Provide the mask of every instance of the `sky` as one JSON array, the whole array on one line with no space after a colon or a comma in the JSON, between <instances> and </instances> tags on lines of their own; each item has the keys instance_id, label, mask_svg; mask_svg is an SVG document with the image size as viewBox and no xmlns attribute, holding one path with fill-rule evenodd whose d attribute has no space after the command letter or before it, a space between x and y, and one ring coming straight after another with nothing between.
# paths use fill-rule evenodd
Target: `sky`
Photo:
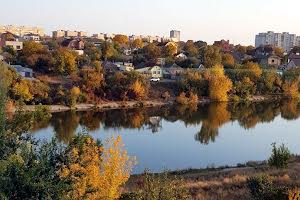
<instances>
[{"instance_id":1,"label":"sky","mask_svg":"<svg viewBox=\"0 0 300 200\"><path fill-rule=\"evenodd\" d=\"M5 0L1 0L1 10L0 25L6 25L11 24L16 25L39 26L44 28L47 34L51 34L51 31L63 29L87 31L89 33L117 33L130 35L135 34L169 36L169 31L174 29L181 31L181 39L185 41L190 39L195 40L202 40L211 44L214 40L227 39L235 44L254 45L256 33L271 30L278 32L288 32L300 35L300 28L299 24L300 14L299 10L300 6L300 0L186 0Z\"/></svg>"}]
</instances>

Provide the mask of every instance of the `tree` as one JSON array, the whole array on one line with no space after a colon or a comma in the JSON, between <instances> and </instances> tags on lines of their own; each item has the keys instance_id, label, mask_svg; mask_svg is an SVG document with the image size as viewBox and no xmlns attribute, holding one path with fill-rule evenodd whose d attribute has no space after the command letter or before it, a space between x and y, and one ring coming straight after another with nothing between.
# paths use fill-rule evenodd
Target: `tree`
<instances>
[{"instance_id":1,"label":"tree","mask_svg":"<svg viewBox=\"0 0 300 200\"><path fill-rule=\"evenodd\" d=\"M284 50L282 48L278 47L274 47L273 49L276 56L277 55L279 57L283 58L284 56Z\"/></svg>"},{"instance_id":2,"label":"tree","mask_svg":"<svg viewBox=\"0 0 300 200\"><path fill-rule=\"evenodd\" d=\"M137 48L138 49L143 48L144 45L142 40L138 38L136 39L132 42L132 46L133 48Z\"/></svg>"},{"instance_id":3,"label":"tree","mask_svg":"<svg viewBox=\"0 0 300 200\"><path fill-rule=\"evenodd\" d=\"M85 43L85 50L84 48L85 55L86 53L89 58L90 58L91 62L100 60L102 55L102 53L100 49L101 48L96 47L94 44L90 43Z\"/></svg>"},{"instance_id":4,"label":"tree","mask_svg":"<svg viewBox=\"0 0 300 200\"><path fill-rule=\"evenodd\" d=\"M106 148L104 148L95 141L89 135L81 135L73 139L66 151L66 161L59 172L61 179L65 182L69 183L71 187L66 193L64 198L71 199L104 199L102 200L110 199L117 199L120 195L120 186L128 180L134 162L127 156L127 152L123 148L121 137L113 138L107 142Z\"/></svg>"},{"instance_id":5,"label":"tree","mask_svg":"<svg viewBox=\"0 0 300 200\"><path fill-rule=\"evenodd\" d=\"M32 86L31 82L29 80L25 80L23 79L18 82L14 84L12 90L13 94L15 97L25 101L29 101L33 99L33 95L31 94L30 89Z\"/></svg>"},{"instance_id":6,"label":"tree","mask_svg":"<svg viewBox=\"0 0 300 200\"><path fill-rule=\"evenodd\" d=\"M243 66L242 71L243 69L242 75L243 73L243 78L245 76L249 77L252 81L257 81L255 80L259 79L262 74L262 70L258 63L250 62L248 62Z\"/></svg>"},{"instance_id":7,"label":"tree","mask_svg":"<svg viewBox=\"0 0 300 200\"><path fill-rule=\"evenodd\" d=\"M167 57L171 57L175 55L177 53L177 49L176 45L171 43L171 44L165 46L164 49L164 53Z\"/></svg>"},{"instance_id":8,"label":"tree","mask_svg":"<svg viewBox=\"0 0 300 200\"><path fill-rule=\"evenodd\" d=\"M283 85L283 93L285 97L290 98L294 98L298 97L299 93L298 89L298 85L297 82L293 81L285 81L285 83Z\"/></svg>"},{"instance_id":9,"label":"tree","mask_svg":"<svg viewBox=\"0 0 300 200\"><path fill-rule=\"evenodd\" d=\"M222 59L222 63L225 67L229 68L233 68L235 64L235 60L233 56L231 54L227 53L225 54L223 54Z\"/></svg>"},{"instance_id":10,"label":"tree","mask_svg":"<svg viewBox=\"0 0 300 200\"><path fill-rule=\"evenodd\" d=\"M105 59L105 60L109 59L113 59L113 58L117 57L118 53L118 52L114 47L112 43L106 42L105 42L102 47L103 56Z\"/></svg>"},{"instance_id":11,"label":"tree","mask_svg":"<svg viewBox=\"0 0 300 200\"><path fill-rule=\"evenodd\" d=\"M148 45L143 48L145 49L143 49L145 54L148 59L154 59L158 58L161 54L161 49L153 43L152 43L148 44Z\"/></svg>"},{"instance_id":12,"label":"tree","mask_svg":"<svg viewBox=\"0 0 300 200\"><path fill-rule=\"evenodd\" d=\"M190 40L186 42L184 49L188 54L189 56L193 57L197 57L199 53L199 50L196 46L192 40Z\"/></svg>"},{"instance_id":13,"label":"tree","mask_svg":"<svg viewBox=\"0 0 300 200\"><path fill-rule=\"evenodd\" d=\"M78 69L77 67L76 60L76 53L69 49L65 48L60 48L56 50L55 50L53 54L53 56L55 60L54 62L55 68L59 74L68 74L70 75L76 73Z\"/></svg>"},{"instance_id":14,"label":"tree","mask_svg":"<svg viewBox=\"0 0 300 200\"><path fill-rule=\"evenodd\" d=\"M236 45L235 48L236 51L242 54L246 54L247 48L248 47L243 46L239 44L240 45Z\"/></svg>"},{"instance_id":15,"label":"tree","mask_svg":"<svg viewBox=\"0 0 300 200\"><path fill-rule=\"evenodd\" d=\"M211 100L222 101L228 101L228 93L232 88L232 82L229 78L224 75L224 69L220 66L216 66L212 68L209 83L209 96Z\"/></svg>"},{"instance_id":16,"label":"tree","mask_svg":"<svg viewBox=\"0 0 300 200\"><path fill-rule=\"evenodd\" d=\"M69 99L69 105L72 107L76 105L78 98L81 92L79 87L75 87L75 86L70 90Z\"/></svg>"},{"instance_id":17,"label":"tree","mask_svg":"<svg viewBox=\"0 0 300 200\"><path fill-rule=\"evenodd\" d=\"M121 45L128 45L129 40L128 37L128 36L120 34L117 34L113 39L113 41L120 44Z\"/></svg>"},{"instance_id":18,"label":"tree","mask_svg":"<svg viewBox=\"0 0 300 200\"><path fill-rule=\"evenodd\" d=\"M204 64L206 68L210 68L218 64L221 64L222 60L222 57L220 52L220 48L216 46L207 46L204 53Z\"/></svg>"},{"instance_id":19,"label":"tree","mask_svg":"<svg viewBox=\"0 0 300 200\"><path fill-rule=\"evenodd\" d=\"M144 85L143 87L143 84L138 80L136 80L131 87L132 92L133 90L134 98L137 100L141 100L145 98L147 93L146 94L146 89Z\"/></svg>"}]
</instances>

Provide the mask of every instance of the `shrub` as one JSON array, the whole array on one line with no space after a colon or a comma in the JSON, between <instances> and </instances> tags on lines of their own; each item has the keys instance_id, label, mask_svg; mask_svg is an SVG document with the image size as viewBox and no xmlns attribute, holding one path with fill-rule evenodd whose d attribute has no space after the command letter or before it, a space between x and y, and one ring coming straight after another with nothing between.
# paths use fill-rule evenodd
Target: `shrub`
<instances>
[{"instance_id":1,"label":"shrub","mask_svg":"<svg viewBox=\"0 0 300 200\"><path fill-rule=\"evenodd\" d=\"M275 143L272 144L273 149L272 150L272 154L268 161L269 166L279 168L277 169L287 168L288 162L288 161L291 157L291 154L288 148L283 144L279 147L277 148Z\"/></svg>"},{"instance_id":2,"label":"shrub","mask_svg":"<svg viewBox=\"0 0 300 200\"><path fill-rule=\"evenodd\" d=\"M247 183L247 185L253 198L253 199L260 200L275 200L287 199L287 189L283 187L278 187L274 186L270 176L264 174L256 177L252 177L248 178Z\"/></svg>"},{"instance_id":3,"label":"shrub","mask_svg":"<svg viewBox=\"0 0 300 200\"><path fill-rule=\"evenodd\" d=\"M158 175L151 174L147 172L144 173L143 179L141 183L139 183L140 187L140 190L134 194L126 195L125 194L123 199L146 200L161 200L159 199L168 200L178 199L182 200L189 199L190 195L189 196L188 191L183 185L183 181L175 176L174 177L170 177L169 173L166 172L162 174ZM132 198L127 198L130 196Z\"/></svg>"}]
</instances>

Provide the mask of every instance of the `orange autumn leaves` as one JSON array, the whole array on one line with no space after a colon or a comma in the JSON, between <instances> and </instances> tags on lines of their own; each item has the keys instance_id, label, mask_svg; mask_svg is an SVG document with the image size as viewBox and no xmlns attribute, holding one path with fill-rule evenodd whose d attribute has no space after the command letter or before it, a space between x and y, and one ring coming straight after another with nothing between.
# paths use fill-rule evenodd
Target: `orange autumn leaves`
<instances>
[{"instance_id":1,"label":"orange autumn leaves","mask_svg":"<svg viewBox=\"0 0 300 200\"><path fill-rule=\"evenodd\" d=\"M131 170L135 163L135 159L128 156L126 151L123 148L123 144L120 136L110 138L112 139L106 141L104 148L96 143L90 136L84 135L84 136L74 139L67 151L67 161L59 172L60 178L69 183L70 183L71 187L65 195L65 199L117 199L120 195L120 188L129 178Z\"/></svg>"}]
</instances>

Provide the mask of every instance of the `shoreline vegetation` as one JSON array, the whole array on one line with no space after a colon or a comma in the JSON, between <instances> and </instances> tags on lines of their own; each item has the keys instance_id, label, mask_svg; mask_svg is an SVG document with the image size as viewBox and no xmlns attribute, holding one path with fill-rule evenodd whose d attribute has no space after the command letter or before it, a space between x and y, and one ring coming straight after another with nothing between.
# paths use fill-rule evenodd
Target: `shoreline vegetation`
<instances>
[{"instance_id":1,"label":"shoreline vegetation","mask_svg":"<svg viewBox=\"0 0 300 200\"><path fill-rule=\"evenodd\" d=\"M91 104L85 103L77 104L72 107L64 105L40 105L47 107L49 112L51 113L64 112L73 110L78 111L87 111L104 110L125 109L140 108L159 107L178 104L175 99L173 100L164 101L162 100L155 100L133 101L107 101L100 104ZM257 102L270 101L275 99L284 98L278 95L274 96L268 96L254 96L250 99L246 100L248 102ZM37 109L35 108L39 105L26 105L22 106L22 111L34 112ZM196 104L207 104L213 102L219 102L217 101L212 101L208 99L202 99L197 101L198 103ZM7 110L8 113L14 113L19 109L16 107L14 107ZM226 103L231 103L236 101L231 100L233 101L229 101Z\"/></svg>"},{"instance_id":2,"label":"shoreline vegetation","mask_svg":"<svg viewBox=\"0 0 300 200\"><path fill-rule=\"evenodd\" d=\"M167 172L170 177L176 177L182 179L182 187L186 188L191 194L193 199L207 200L214 199L253 199L248 187L248 182L251 177L268 177L272 182L274 188L277 186L289 188L299 188L300 183L299 179L300 169L300 156L294 154L290 159L286 168L282 169L279 169L275 167L270 167L267 160L263 161L250 161L244 164L238 164L235 166L211 167L196 169L176 170ZM123 188L123 195L129 194L135 192L138 188L138 184L143 178L144 174L136 174L131 176ZM166 172L160 173L154 173L155 176L160 176ZM295 193L299 192L297 189Z\"/></svg>"}]
</instances>

